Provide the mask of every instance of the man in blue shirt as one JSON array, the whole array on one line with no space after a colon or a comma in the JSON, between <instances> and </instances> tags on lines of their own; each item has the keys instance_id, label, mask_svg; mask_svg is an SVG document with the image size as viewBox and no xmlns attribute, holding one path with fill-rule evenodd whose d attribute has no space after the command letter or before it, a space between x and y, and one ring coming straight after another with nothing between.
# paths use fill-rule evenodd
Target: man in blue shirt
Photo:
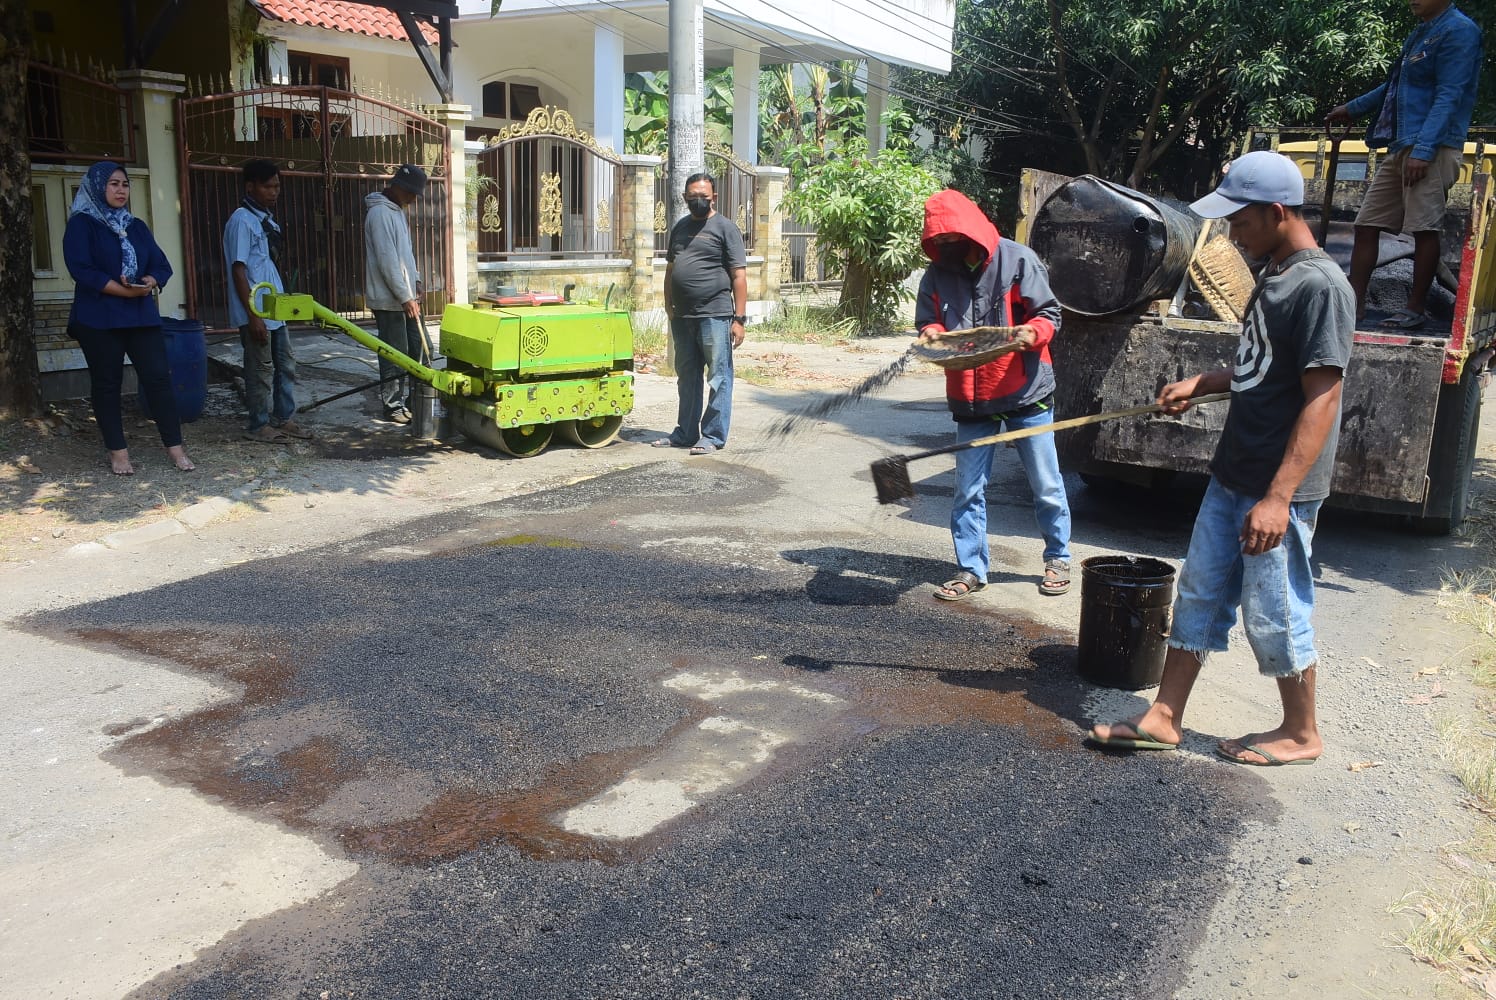
<instances>
[{"instance_id":1,"label":"man in blue shirt","mask_svg":"<svg viewBox=\"0 0 1496 1000\"><path fill-rule=\"evenodd\" d=\"M290 438L306 439L312 436L292 419L296 410L293 390L296 378L295 364L285 323L256 316L250 307L253 287L261 283L269 283L278 291L285 291L278 266L284 244L282 229L272 214L282 189L279 168L269 160L258 159L247 162L243 167L244 197L239 208L229 217L223 240L225 271L229 278L229 320L239 328L244 354L245 389L248 418L245 439L267 443L284 443Z\"/></svg>"},{"instance_id":2,"label":"man in blue shirt","mask_svg":"<svg viewBox=\"0 0 1496 1000\"><path fill-rule=\"evenodd\" d=\"M1382 230L1410 233L1414 239L1414 273L1406 306L1382 324L1389 328L1412 330L1426 323L1426 298L1437 269L1440 252L1439 240L1448 192L1457 179L1473 109L1482 54L1482 36L1479 27L1447 0L1409 0L1410 9L1419 21L1389 71L1388 80L1375 89L1329 111L1327 124L1348 124L1355 118L1374 112L1366 137L1368 148L1387 148L1357 216L1350 275L1359 323L1364 316L1366 296Z\"/></svg>"}]
</instances>

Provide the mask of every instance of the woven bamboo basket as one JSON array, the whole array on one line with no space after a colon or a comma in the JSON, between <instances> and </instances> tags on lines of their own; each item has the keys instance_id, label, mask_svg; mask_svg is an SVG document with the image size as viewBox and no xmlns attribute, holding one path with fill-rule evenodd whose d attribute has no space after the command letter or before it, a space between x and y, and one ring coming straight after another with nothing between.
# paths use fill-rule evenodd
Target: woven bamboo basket
<instances>
[{"instance_id":1,"label":"woven bamboo basket","mask_svg":"<svg viewBox=\"0 0 1496 1000\"><path fill-rule=\"evenodd\" d=\"M1240 323L1256 281L1238 249L1222 234L1209 239L1194 256L1190 264L1190 275L1206 302L1220 319Z\"/></svg>"},{"instance_id":2,"label":"woven bamboo basket","mask_svg":"<svg viewBox=\"0 0 1496 1000\"><path fill-rule=\"evenodd\" d=\"M916 358L950 370L964 370L976 368L1006 354L1023 349L1023 345L1015 340L1021 328L984 326L941 334L929 342L917 342L912 351Z\"/></svg>"}]
</instances>

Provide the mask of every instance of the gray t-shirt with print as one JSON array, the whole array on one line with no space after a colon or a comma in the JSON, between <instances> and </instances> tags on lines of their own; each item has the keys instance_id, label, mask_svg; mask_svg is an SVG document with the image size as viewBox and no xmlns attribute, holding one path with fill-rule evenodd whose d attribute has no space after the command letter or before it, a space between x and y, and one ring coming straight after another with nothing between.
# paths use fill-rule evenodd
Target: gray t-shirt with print
<instances>
[{"instance_id":1,"label":"gray t-shirt with print","mask_svg":"<svg viewBox=\"0 0 1496 1000\"><path fill-rule=\"evenodd\" d=\"M1261 278L1248 306L1236 352L1230 408L1210 469L1218 482L1235 492L1252 497L1264 497L1283 459L1291 433L1305 403L1301 378L1306 370L1319 367L1347 368L1355 329L1353 292L1338 265L1319 249L1305 249L1291 255ZM1338 437L1339 413L1319 457L1294 494L1294 502L1318 500L1328 497Z\"/></svg>"}]
</instances>

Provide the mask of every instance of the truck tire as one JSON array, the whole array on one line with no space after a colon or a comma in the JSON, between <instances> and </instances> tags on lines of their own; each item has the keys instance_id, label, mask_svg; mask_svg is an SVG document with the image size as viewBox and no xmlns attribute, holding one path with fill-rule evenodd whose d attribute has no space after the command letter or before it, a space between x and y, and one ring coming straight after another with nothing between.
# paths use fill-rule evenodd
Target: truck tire
<instances>
[{"instance_id":1,"label":"truck tire","mask_svg":"<svg viewBox=\"0 0 1496 1000\"><path fill-rule=\"evenodd\" d=\"M1442 448L1437 441L1432 453L1436 461L1441 456L1448 456L1452 477L1447 484L1448 506L1435 515L1413 517L1412 526L1415 533L1432 536L1449 535L1463 524L1468 510L1469 492L1477 446L1482 399L1481 381L1479 373L1467 370L1460 384L1460 407L1457 420L1448 431L1456 437Z\"/></svg>"}]
</instances>

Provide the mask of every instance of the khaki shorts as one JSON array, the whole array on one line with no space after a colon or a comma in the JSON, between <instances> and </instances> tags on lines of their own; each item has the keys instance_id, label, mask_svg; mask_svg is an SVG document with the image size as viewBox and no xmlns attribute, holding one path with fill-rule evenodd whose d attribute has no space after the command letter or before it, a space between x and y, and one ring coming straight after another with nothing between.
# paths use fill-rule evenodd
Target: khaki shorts
<instances>
[{"instance_id":1,"label":"khaki shorts","mask_svg":"<svg viewBox=\"0 0 1496 1000\"><path fill-rule=\"evenodd\" d=\"M1462 149L1439 146L1424 178L1410 187L1403 185L1403 169L1412 147L1407 147L1381 160L1355 220L1355 225L1409 233L1442 230L1448 192L1458 178L1462 159Z\"/></svg>"}]
</instances>

